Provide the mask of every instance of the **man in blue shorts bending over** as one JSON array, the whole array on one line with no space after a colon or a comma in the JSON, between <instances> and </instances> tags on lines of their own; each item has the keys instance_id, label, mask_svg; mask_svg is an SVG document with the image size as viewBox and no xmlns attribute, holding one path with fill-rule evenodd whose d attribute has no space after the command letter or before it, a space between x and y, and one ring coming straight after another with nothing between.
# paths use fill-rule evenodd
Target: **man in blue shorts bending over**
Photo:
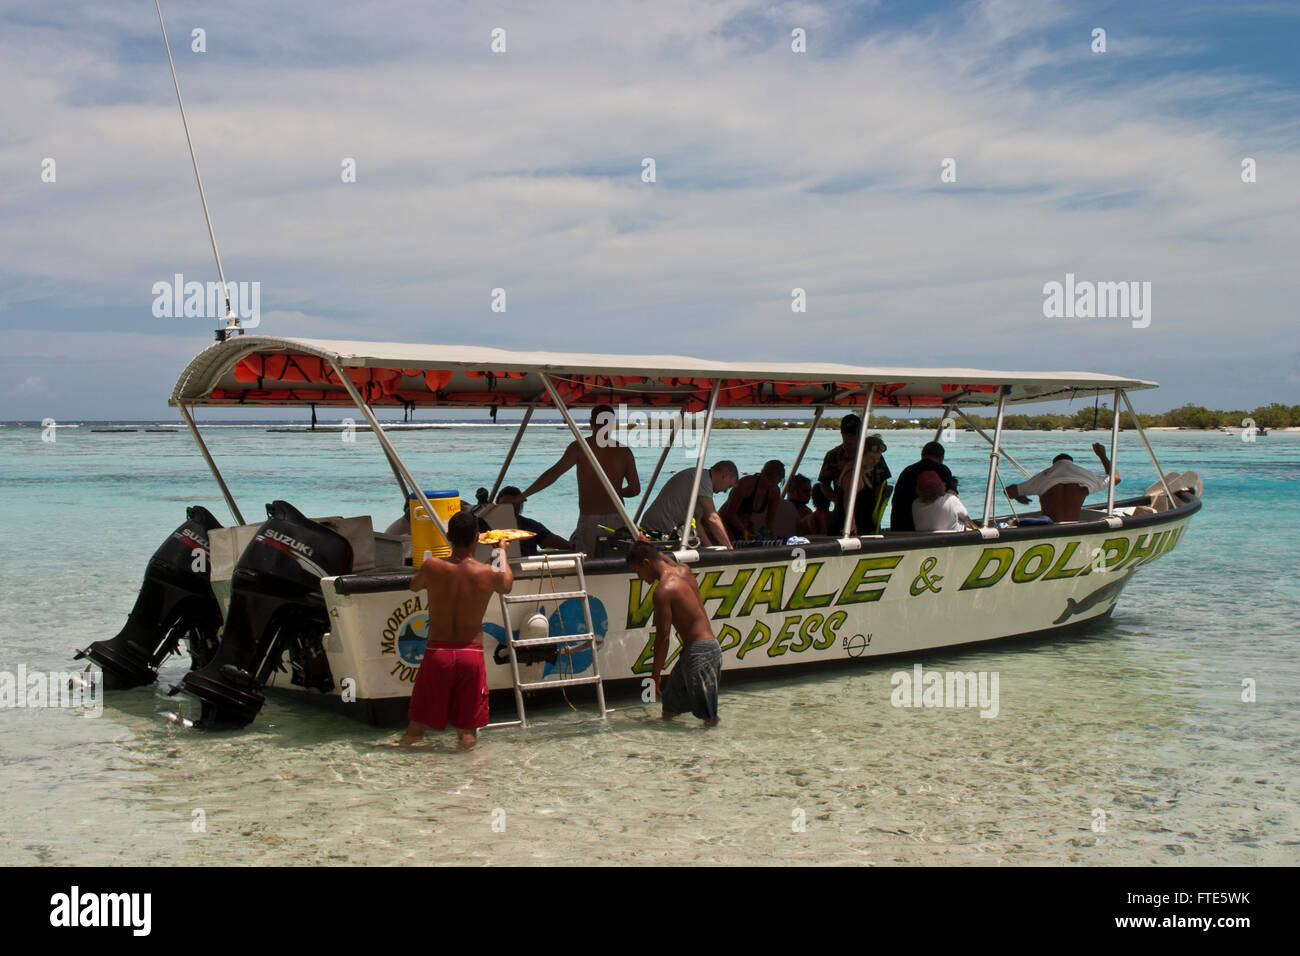
<instances>
[{"instance_id":1,"label":"man in blue shorts bending over","mask_svg":"<svg viewBox=\"0 0 1300 956\"><path fill-rule=\"evenodd\" d=\"M643 582L654 585L655 638L652 676L657 697L662 701L664 720L688 710L710 727L718 721L717 693L721 668L721 649L714 635L694 577L689 568L643 540L632 544L627 556L627 564ZM668 679L662 682L661 674L667 657L671 634L675 626L682 644L681 653Z\"/></svg>"}]
</instances>

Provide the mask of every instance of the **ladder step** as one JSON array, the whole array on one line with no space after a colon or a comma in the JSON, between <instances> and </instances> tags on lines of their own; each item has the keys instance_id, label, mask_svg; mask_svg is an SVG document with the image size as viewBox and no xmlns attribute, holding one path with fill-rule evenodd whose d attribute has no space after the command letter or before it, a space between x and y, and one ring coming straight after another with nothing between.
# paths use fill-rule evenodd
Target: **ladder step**
<instances>
[{"instance_id":1,"label":"ladder step","mask_svg":"<svg viewBox=\"0 0 1300 956\"><path fill-rule=\"evenodd\" d=\"M513 639L512 642L515 647L527 647L569 643L593 642L596 636L588 632L582 634L550 636L541 638L519 639Z\"/></svg>"},{"instance_id":2,"label":"ladder step","mask_svg":"<svg viewBox=\"0 0 1300 956\"><path fill-rule=\"evenodd\" d=\"M520 690L529 690L542 689L601 683L601 677L592 676L533 682L521 682L517 685Z\"/></svg>"},{"instance_id":3,"label":"ladder step","mask_svg":"<svg viewBox=\"0 0 1300 956\"><path fill-rule=\"evenodd\" d=\"M526 595L507 594L502 596L502 600L507 604L530 603L539 603L551 600L563 600L573 598L581 598L586 596L587 592L582 590L568 591L549 592Z\"/></svg>"}]
</instances>

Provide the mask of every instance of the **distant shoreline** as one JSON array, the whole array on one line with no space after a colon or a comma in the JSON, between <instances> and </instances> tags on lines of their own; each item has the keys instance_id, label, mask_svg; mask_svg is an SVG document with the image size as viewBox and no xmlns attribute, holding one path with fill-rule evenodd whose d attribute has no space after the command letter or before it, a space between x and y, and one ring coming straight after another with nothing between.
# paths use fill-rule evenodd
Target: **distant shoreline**
<instances>
[{"instance_id":1,"label":"distant shoreline","mask_svg":"<svg viewBox=\"0 0 1300 956\"><path fill-rule=\"evenodd\" d=\"M1138 413L1142 427L1148 431L1239 432L1252 427L1261 431L1300 431L1300 407L1273 403L1250 410L1214 410L1187 405L1161 413ZM1005 431L1110 431L1112 411L1103 403L1092 408L1082 407L1070 414L1053 413L1037 414L1010 412L1004 415ZM370 431L369 425L345 416L335 421L319 421L315 427L301 419L221 420L197 423L199 428L258 428L280 432L336 432L343 429ZM78 428L102 432L185 432L186 426L181 421L82 419L52 423L54 428ZM385 430L423 430L453 428L516 428L519 421L446 419L429 421L380 421ZM717 416L713 427L718 430L807 429L811 418L744 418ZM924 417L896 418L884 413L870 416L869 428L874 431L909 430L937 430L944 426L936 411ZM997 424L993 415L970 415L948 419L947 426L954 430L991 429ZM628 425L630 431L647 424L664 428L674 413L665 408L637 412L638 417ZM818 429L838 429L844 415L861 411L844 407L841 415L825 415L818 424ZM49 428L52 420L0 422L0 428ZM533 419L533 427L564 427L563 420ZM1133 427L1127 415L1121 415L1121 429Z\"/></svg>"}]
</instances>

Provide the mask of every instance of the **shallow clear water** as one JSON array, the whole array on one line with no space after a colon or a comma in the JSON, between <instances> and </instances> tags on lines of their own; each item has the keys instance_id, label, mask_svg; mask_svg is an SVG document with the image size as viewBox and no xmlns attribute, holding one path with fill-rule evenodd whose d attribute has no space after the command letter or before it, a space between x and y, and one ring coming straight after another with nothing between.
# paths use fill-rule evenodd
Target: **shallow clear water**
<instances>
[{"instance_id":1,"label":"shallow clear water","mask_svg":"<svg viewBox=\"0 0 1300 956\"><path fill-rule=\"evenodd\" d=\"M1277 433L1250 444L1224 434L1154 433L1151 438L1166 470L1196 469L1205 478L1206 502L1176 552L1140 570L1113 615L1083 636L930 655L925 668L998 672L1001 710L992 720L971 709L894 708L890 676L915 662L873 662L777 680L723 682L720 726L706 731L690 718L666 725L636 697L617 697L608 723L584 722L561 701L529 711L546 726L485 731L475 753L455 754L448 736L409 753L380 746L396 737L342 716L272 698L250 729L217 735L184 730L160 716L191 705L164 693L185 671L180 658L167 663L158 686L113 694L97 720L59 709L0 709L0 863L176 863L685 862L1247 864L1300 862L1298 656L1296 641L1300 434ZM120 629L150 554L195 502L230 520L214 484L186 434L96 435L83 426L44 444L39 429L0 428L0 671L72 669L71 652ZM373 436L269 434L261 426L204 432L249 521L273 498L285 498L310 514L401 513L401 500ZM511 433L505 428L457 428L395 434L394 441L427 488L489 486ZM802 432L716 432L708 459L731 457L749 472L773 455L792 460ZM1060 449L1089 460L1088 444L1109 435L1012 433L1007 446L1026 467L1042 467ZM948 455L972 514L981 510L988 448L977 436L960 432ZM527 435L508 480L523 486L552 462L568 439L558 428L536 428ZM529 514L567 535L574 519L571 476L529 502ZM1121 436L1122 494L1141 492L1155 474L1134 434ZM927 433L887 435L894 472L913 460ZM809 473L838 436L819 432L803 471ZM643 481L653 468L656 449L638 451ZM1258 685L1255 703L1240 700L1246 678ZM685 453L673 452L669 469L686 466Z\"/></svg>"}]
</instances>

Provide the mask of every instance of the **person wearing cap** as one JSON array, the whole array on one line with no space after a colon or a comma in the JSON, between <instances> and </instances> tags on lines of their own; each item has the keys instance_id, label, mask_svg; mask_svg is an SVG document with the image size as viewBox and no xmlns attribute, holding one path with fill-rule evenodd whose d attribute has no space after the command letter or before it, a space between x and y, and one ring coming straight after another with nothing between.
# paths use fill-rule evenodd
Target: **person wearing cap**
<instances>
[{"instance_id":1,"label":"person wearing cap","mask_svg":"<svg viewBox=\"0 0 1300 956\"><path fill-rule=\"evenodd\" d=\"M917 530L912 518L912 505L917 497L917 480L922 472L936 472L943 481L947 491L957 492L957 481L943 462L945 451L944 445L937 441L932 441L923 446L920 460L903 469L895 486L891 507L890 530L894 532L908 532Z\"/></svg>"},{"instance_id":2,"label":"person wearing cap","mask_svg":"<svg viewBox=\"0 0 1300 956\"><path fill-rule=\"evenodd\" d=\"M543 524L522 514L522 510L526 500L517 486L507 486L498 493L497 502L512 505L515 510L516 519L515 524L518 529L532 532L536 537L519 540L520 556L525 557L537 556L539 548L566 550L570 549L570 541L554 533Z\"/></svg>"},{"instance_id":3,"label":"person wearing cap","mask_svg":"<svg viewBox=\"0 0 1300 956\"><path fill-rule=\"evenodd\" d=\"M915 530L922 532L950 532L966 530L977 530L977 526L972 522L966 509L954 491L948 490L942 478L937 472L928 470L919 473L916 478L916 497L912 504L912 517Z\"/></svg>"},{"instance_id":4,"label":"person wearing cap","mask_svg":"<svg viewBox=\"0 0 1300 956\"><path fill-rule=\"evenodd\" d=\"M857 443L861 428L861 420L857 415L849 413L840 422L841 444L827 451L818 478L818 485L825 496L837 505L837 510L840 514L845 506L844 483L840 480L846 465L851 469L857 453ZM866 438L864 450L864 472L868 467L865 458L865 451L875 450L880 454L866 480L873 488L882 489L892 474L882 456L888 447L878 433Z\"/></svg>"}]
</instances>

